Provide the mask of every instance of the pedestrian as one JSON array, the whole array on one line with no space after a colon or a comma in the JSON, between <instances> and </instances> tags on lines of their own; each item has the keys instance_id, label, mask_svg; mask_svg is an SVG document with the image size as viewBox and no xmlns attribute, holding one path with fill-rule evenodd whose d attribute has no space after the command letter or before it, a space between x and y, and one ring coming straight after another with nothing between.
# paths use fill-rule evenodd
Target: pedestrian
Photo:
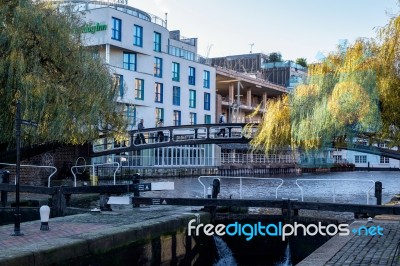
<instances>
[{"instance_id":1,"label":"pedestrian","mask_svg":"<svg viewBox=\"0 0 400 266\"><path fill-rule=\"evenodd\" d=\"M136 139L138 140L134 142L136 143L137 142L139 144L144 144L146 143L144 135L140 131L144 129L145 128L144 125L144 119L140 119L140 122L138 124L138 135Z\"/></svg>"},{"instance_id":2,"label":"pedestrian","mask_svg":"<svg viewBox=\"0 0 400 266\"><path fill-rule=\"evenodd\" d=\"M159 142L163 142L164 140L164 135L163 131L158 131L157 134L157 138L156 138ZM157 127L161 127L165 126L163 124L163 119L160 118L157 124Z\"/></svg>"},{"instance_id":3,"label":"pedestrian","mask_svg":"<svg viewBox=\"0 0 400 266\"><path fill-rule=\"evenodd\" d=\"M225 113L222 113L219 118L219 123L222 124L226 123L225 117ZM223 137L225 137L225 127L221 127L219 132L215 135L220 136L222 134Z\"/></svg>"}]
</instances>

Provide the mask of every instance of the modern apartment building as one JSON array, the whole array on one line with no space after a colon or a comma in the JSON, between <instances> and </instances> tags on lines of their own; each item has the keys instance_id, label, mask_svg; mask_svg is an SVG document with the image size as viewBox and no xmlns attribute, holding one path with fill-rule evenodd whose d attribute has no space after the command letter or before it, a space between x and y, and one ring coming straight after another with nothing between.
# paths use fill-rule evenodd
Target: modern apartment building
<instances>
[{"instance_id":1,"label":"modern apartment building","mask_svg":"<svg viewBox=\"0 0 400 266\"><path fill-rule=\"evenodd\" d=\"M205 59L197 55L197 38L186 38L180 35L179 30L171 31L167 30L167 21L143 11L127 5L125 1L100 1L66 0L64 1L50 1L62 7L67 5L72 6L74 11L82 11L83 17L87 24L83 31L83 35L86 45L98 47L99 55L109 65L119 87L119 95L118 100L129 122L129 129L136 129L139 120L144 119L144 127L155 127L158 119L162 117L165 126L209 123L215 119L215 69L203 63Z\"/></svg>"}]
</instances>

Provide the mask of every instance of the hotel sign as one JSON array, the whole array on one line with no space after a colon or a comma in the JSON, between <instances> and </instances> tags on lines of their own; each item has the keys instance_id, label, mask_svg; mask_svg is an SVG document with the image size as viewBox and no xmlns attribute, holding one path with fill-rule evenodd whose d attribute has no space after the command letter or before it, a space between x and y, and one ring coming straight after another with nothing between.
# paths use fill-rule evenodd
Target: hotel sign
<instances>
[{"instance_id":1,"label":"hotel sign","mask_svg":"<svg viewBox=\"0 0 400 266\"><path fill-rule=\"evenodd\" d=\"M85 25L82 30L82 33L91 33L93 34L99 31L106 31L107 29L107 25L105 24L96 23L96 24L89 25Z\"/></svg>"}]
</instances>

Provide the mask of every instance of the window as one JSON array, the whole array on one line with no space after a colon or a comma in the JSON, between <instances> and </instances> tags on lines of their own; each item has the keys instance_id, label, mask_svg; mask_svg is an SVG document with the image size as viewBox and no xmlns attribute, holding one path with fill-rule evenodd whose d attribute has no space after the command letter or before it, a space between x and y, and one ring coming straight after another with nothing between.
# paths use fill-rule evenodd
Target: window
<instances>
[{"instance_id":1,"label":"window","mask_svg":"<svg viewBox=\"0 0 400 266\"><path fill-rule=\"evenodd\" d=\"M189 107L192 108L196 108L196 91L194 90L189 90Z\"/></svg>"},{"instance_id":2,"label":"window","mask_svg":"<svg viewBox=\"0 0 400 266\"><path fill-rule=\"evenodd\" d=\"M380 143L379 142L378 147L383 148L387 148L387 144L385 143Z\"/></svg>"},{"instance_id":3,"label":"window","mask_svg":"<svg viewBox=\"0 0 400 266\"><path fill-rule=\"evenodd\" d=\"M204 93L204 110L210 110L210 101L211 103L210 98L210 93Z\"/></svg>"},{"instance_id":4,"label":"window","mask_svg":"<svg viewBox=\"0 0 400 266\"><path fill-rule=\"evenodd\" d=\"M163 101L163 85L162 83L158 83L156 82L154 87L155 89L155 102L162 103Z\"/></svg>"},{"instance_id":5,"label":"window","mask_svg":"<svg viewBox=\"0 0 400 266\"><path fill-rule=\"evenodd\" d=\"M136 109L134 105L126 104L124 108L124 114L129 128L132 129L136 124Z\"/></svg>"},{"instance_id":6,"label":"window","mask_svg":"<svg viewBox=\"0 0 400 266\"><path fill-rule=\"evenodd\" d=\"M174 110L173 113L173 122L174 126L180 126L181 124L181 112L176 110Z\"/></svg>"},{"instance_id":7,"label":"window","mask_svg":"<svg viewBox=\"0 0 400 266\"><path fill-rule=\"evenodd\" d=\"M367 161L367 156L365 155L355 155L355 163L366 163Z\"/></svg>"},{"instance_id":8,"label":"window","mask_svg":"<svg viewBox=\"0 0 400 266\"><path fill-rule=\"evenodd\" d=\"M136 46L142 47L143 45L143 28L141 26L135 25L134 26L134 39L133 44Z\"/></svg>"},{"instance_id":9,"label":"window","mask_svg":"<svg viewBox=\"0 0 400 266\"><path fill-rule=\"evenodd\" d=\"M383 164L389 164L389 158L384 156L380 156L380 163Z\"/></svg>"},{"instance_id":10,"label":"window","mask_svg":"<svg viewBox=\"0 0 400 266\"><path fill-rule=\"evenodd\" d=\"M155 57L154 60L154 76L157 77L162 78L162 58Z\"/></svg>"},{"instance_id":11,"label":"window","mask_svg":"<svg viewBox=\"0 0 400 266\"><path fill-rule=\"evenodd\" d=\"M342 155L333 155L333 160L334 158L335 163L341 162L342 160Z\"/></svg>"},{"instance_id":12,"label":"window","mask_svg":"<svg viewBox=\"0 0 400 266\"><path fill-rule=\"evenodd\" d=\"M124 88L123 75L115 74L114 75L115 88L119 90L119 94L121 98L123 98L125 93Z\"/></svg>"},{"instance_id":13,"label":"window","mask_svg":"<svg viewBox=\"0 0 400 266\"><path fill-rule=\"evenodd\" d=\"M111 38L118 41L121 41L121 29L122 23L120 19L112 17L112 36Z\"/></svg>"},{"instance_id":14,"label":"window","mask_svg":"<svg viewBox=\"0 0 400 266\"><path fill-rule=\"evenodd\" d=\"M188 81L189 85L195 85L195 68L193 67L189 67L189 74Z\"/></svg>"},{"instance_id":15,"label":"window","mask_svg":"<svg viewBox=\"0 0 400 266\"><path fill-rule=\"evenodd\" d=\"M179 63L177 63L173 62L172 65L172 80L175 81L179 82L180 78L180 67Z\"/></svg>"},{"instance_id":16,"label":"window","mask_svg":"<svg viewBox=\"0 0 400 266\"><path fill-rule=\"evenodd\" d=\"M173 105L181 106L180 105L180 87L174 86L173 87Z\"/></svg>"},{"instance_id":17,"label":"window","mask_svg":"<svg viewBox=\"0 0 400 266\"><path fill-rule=\"evenodd\" d=\"M154 46L153 44L153 50L157 52L161 52L161 34L157 32L154 32L153 42Z\"/></svg>"},{"instance_id":18,"label":"window","mask_svg":"<svg viewBox=\"0 0 400 266\"><path fill-rule=\"evenodd\" d=\"M211 115L206 115L208 114L204 115L204 123L207 124L211 124Z\"/></svg>"},{"instance_id":19,"label":"window","mask_svg":"<svg viewBox=\"0 0 400 266\"><path fill-rule=\"evenodd\" d=\"M164 109L162 108L156 108L155 111L155 125L157 125L157 124L160 119L164 120Z\"/></svg>"},{"instance_id":20,"label":"window","mask_svg":"<svg viewBox=\"0 0 400 266\"><path fill-rule=\"evenodd\" d=\"M142 79L135 79L135 99L142 100L144 99L144 80Z\"/></svg>"},{"instance_id":21,"label":"window","mask_svg":"<svg viewBox=\"0 0 400 266\"><path fill-rule=\"evenodd\" d=\"M192 113L191 111L190 116L190 125L196 125L197 123L197 115L196 113Z\"/></svg>"},{"instance_id":22,"label":"window","mask_svg":"<svg viewBox=\"0 0 400 266\"><path fill-rule=\"evenodd\" d=\"M136 71L136 53L128 53L124 52L123 55L123 67L124 69Z\"/></svg>"},{"instance_id":23,"label":"window","mask_svg":"<svg viewBox=\"0 0 400 266\"><path fill-rule=\"evenodd\" d=\"M204 69L203 76L203 87L206 88L210 88L210 72L205 70Z\"/></svg>"}]
</instances>

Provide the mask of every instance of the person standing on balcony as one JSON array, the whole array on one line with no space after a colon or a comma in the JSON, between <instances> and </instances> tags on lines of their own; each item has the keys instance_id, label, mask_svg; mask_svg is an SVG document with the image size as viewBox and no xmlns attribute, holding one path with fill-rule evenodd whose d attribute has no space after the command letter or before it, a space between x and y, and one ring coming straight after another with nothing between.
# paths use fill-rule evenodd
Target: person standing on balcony
<instances>
[{"instance_id":1,"label":"person standing on balcony","mask_svg":"<svg viewBox=\"0 0 400 266\"><path fill-rule=\"evenodd\" d=\"M225 117L225 113L222 113L219 118L219 123L222 124L226 123ZM220 136L222 134L223 137L225 137L225 127L221 127L219 132L215 135Z\"/></svg>"},{"instance_id":2,"label":"person standing on balcony","mask_svg":"<svg viewBox=\"0 0 400 266\"><path fill-rule=\"evenodd\" d=\"M140 131L144 129L145 128L144 125L144 119L140 119L140 122L138 124L138 134L136 138L135 143L140 144L144 144L146 143L144 135Z\"/></svg>"},{"instance_id":3,"label":"person standing on balcony","mask_svg":"<svg viewBox=\"0 0 400 266\"><path fill-rule=\"evenodd\" d=\"M157 139L159 142L163 142L164 140L164 135L163 131L158 131L157 134ZM163 119L160 118L157 124L157 127L163 127Z\"/></svg>"}]
</instances>

